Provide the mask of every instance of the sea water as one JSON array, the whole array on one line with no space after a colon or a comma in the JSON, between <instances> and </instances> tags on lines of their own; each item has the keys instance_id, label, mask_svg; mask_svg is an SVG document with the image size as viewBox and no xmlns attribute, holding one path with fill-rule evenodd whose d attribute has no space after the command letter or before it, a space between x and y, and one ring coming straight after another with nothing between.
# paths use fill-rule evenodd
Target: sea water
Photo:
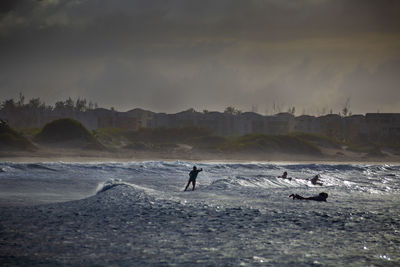
<instances>
[{"instance_id":1,"label":"sea water","mask_svg":"<svg viewBox=\"0 0 400 267\"><path fill-rule=\"evenodd\" d=\"M203 168L197 179L196 190L183 192L190 171L195 163L178 161L174 162L151 161L147 162L107 162L75 163L53 162L23 163L6 162L0 163L0 265L36 265L53 266L62 265L79 266L83 265L118 266L168 265L189 266L262 266L266 265L293 266L338 266L342 265L361 266L394 266L400 264L400 169L399 165L343 164L252 163L197 163L197 168ZM288 195L295 193L305 196L317 195L320 191L330 194L326 202L292 200ZM316 174L320 175L322 186L311 184L309 180ZM292 180L276 178L286 170Z\"/></svg>"}]
</instances>

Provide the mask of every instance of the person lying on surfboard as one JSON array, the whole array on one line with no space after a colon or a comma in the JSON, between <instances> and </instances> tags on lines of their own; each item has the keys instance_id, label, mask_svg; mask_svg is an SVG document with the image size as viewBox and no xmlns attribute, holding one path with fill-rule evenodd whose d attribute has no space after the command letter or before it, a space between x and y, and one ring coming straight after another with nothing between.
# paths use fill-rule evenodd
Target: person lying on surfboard
<instances>
[{"instance_id":1,"label":"person lying on surfboard","mask_svg":"<svg viewBox=\"0 0 400 267\"><path fill-rule=\"evenodd\" d=\"M285 171L282 176L278 176L277 178L281 178L291 180L292 178L291 177L287 177L287 172Z\"/></svg>"},{"instance_id":2,"label":"person lying on surfboard","mask_svg":"<svg viewBox=\"0 0 400 267\"><path fill-rule=\"evenodd\" d=\"M304 197L297 194L292 194L288 197L292 197L293 199L306 200L323 201L327 202L326 201L327 197L328 199L328 194L324 192L322 192L318 194L320 195L309 197Z\"/></svg>"},{"instance_id":3,"label":"person lying on surfboard","mask_svg":"<svg viewBox=\"0 0 400 267\"><path fill-rule=\"evenodd\" d=\"M322 186L322 183L317 181L319 180L319 175L315 175L314 177L310 179L311 183L314 185L318 185Z\"/></svg>"},{"instance_id":4,"label":"person lying on surfboard","mask_svg":"<svg viewBox=\"0 0 400 267\"><path fill-rule=\"evenodd\" d=\"M184 190L185 191L186 191L190 184L191 182L193 186L192 188L192 191L196 190L195 189L196 180L198 173L202 171L204 169L200 168L198 171L196 166L193 166L193 170L191 171L190 171L189 175L189 179L187 184Z\"/></svg>"}]
</instances>

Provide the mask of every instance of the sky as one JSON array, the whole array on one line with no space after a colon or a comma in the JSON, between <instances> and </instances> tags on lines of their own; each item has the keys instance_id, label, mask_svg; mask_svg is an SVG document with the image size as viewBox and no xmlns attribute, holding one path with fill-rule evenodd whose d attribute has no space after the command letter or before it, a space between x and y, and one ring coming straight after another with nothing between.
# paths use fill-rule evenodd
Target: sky
<instances>
[{"instance_id":1,"label":"sky","mask_svg":"<svg viewBox=\"0 0 400 267\"><path fill-rule=\"evenodd\" d=\"M318 115L331 112L338 113L347 105L353 114L363 114L369 112L400 112L400 1L392 0L164 0L0 0L0 101L12 98L17 99L20 91L27 99L38 97L51 106L58 100L85 98L102 107L125 111L135 108L143 108L158 112L174 113L191 108L198 110L222 111L229 105L244 111L256 111L261 114L273 114L295 106L296 114Z\"/></svg>"}]
</instances>

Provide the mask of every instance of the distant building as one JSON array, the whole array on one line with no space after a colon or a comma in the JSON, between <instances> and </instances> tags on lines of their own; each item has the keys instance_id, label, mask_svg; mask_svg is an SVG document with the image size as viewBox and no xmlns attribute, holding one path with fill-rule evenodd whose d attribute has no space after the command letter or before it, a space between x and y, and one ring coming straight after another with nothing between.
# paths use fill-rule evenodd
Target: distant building
<instances>
[{"instance_id":1,"label":"distant building","mask_svg":"<svg viewBox=\"0 0 400 267\"><path fill-rule=\"evenodd\" d=\"M400 113L367 113L365 117L368 130L368 136L370 141L387 141L398 140L400 137Z\"/></svg>"},{"instance_id":2,"label":"distant building","mask_svg":"<svg viewBox=\"0 0 400 267\"><path fill-rule=\"evenodd\" d=\"M118 128L127 130L134 131L138 129L137 120L136 118L125 116L120 116L120 114L118 114L115 120L115 128Z\"/></svg>"},{"instance_id":3,"label":"distant building","mask_svg":"<svg viewBox=\"0 0 400 267\"><path fill-rule=\"evenodd\" d=\"M306 115L302 115L295 118L295 122L294 129L295 132L300 132L317 134L321 134L321 126L320 121L317 117Z\"/></svg>"},{"instance_id":4,"label":"distant building","mask_svg":"<svg viewBox=\"0 0 400 267\"><path fill-rule=\"evenodd\" d=\"M126 112L127 116L129 117L136 118L137 128L144 128L151 127L150 122L155 114L154 112L149 111L137 108Z\"/></svg>"},{"instance_id":5,"label":"distant building","mask_svg":"<svg viewBox=\"0 0 400 267\"><path fill-rule=\"evenodd\" d=\"M137 118L130 116L130 114L126 112L119 112L106 109L99 108L94 110L92 114L97 119L93 121L97 121L97 127L100 128L105 128L112 127L117 128L134 131L138 129L139 127Z\"/></svg>"},{"instance_id":6,"label":"distant building","mask_svg":"<svg viewBox=\"0 0 400 267\"><path fill-rule=\"evenodd\" d=\"M354 115L346 117L345 117L341 120L343 120L343 135L344 141L356 142L360 141L364 141L368 139L368 134L366 122L365 117L364 115Z\"/></svg>"},{"instance_id":7,"label":"distant building","mask_svg":"<svg viewBox=\"0 0 400 267\"><path fill-rule=\"evenodd\" d=\"M155 128L168 127L168 114L164 113L156 113L147 123L147 127L150 128Z\"/></svg>"},{"instance_id":8,"label":"distant building","mask_svg":"<svg viewBox=\"0 0 400 267\"><path fill-rule=\"evenodd\" d=\"M327 136L340 140L343 140L344 137L343 132L343 124L342 117L336 114L329 114L324 116L318 117L321 129L321 134Z\"/></svg>"},{"instance_id":9,"label":"distant building","mask_svg":"<svg viewBox=\"0 0 400 267\"><path fill-rule=\"evenodd\" d=\"M175 114L169 114L168 117L168 127L174 128L178 128L187 127L197 126L197 120L198 122L200 115L201 117L201 113L197 112L193 109L189 109Z\"/></svg>"},{"instance_id":10,"label":"distant building","mask_svg":"<svg viewBox=\"0 0 400 267\"><path fill-rule=\"evenodd\" d=\"M233 117L234 115L212 111L202 115L199 119L198 124L196 124L200 127L205 127L211 129L215 135L221 135L225 136L227 135L231 135L234 133L230 130L233 130Z\"/></svg>"},{"instance_id":11,"label":"distant building","mask_svg":"<svg viewBox=\"0 0 400 267\"><path fill-rule=\"evenodd\" d=\"M93 112L97 120L97 124L98 128L102 128L115 127L115 121L114 117L115 115L115 111L113 111L106 109L102 108L98 108L93 111Z\"/></svg>"},{"instance_id":12,"label":"distant building","mask_svg":"<svg viewBox=\"0 0 400 267\"><path fill-rule=\"evenodd\" d=\"M355 115L344 117L334 114L317 117L306 115L296 117L289 113L281 113L271 116L263 116L254 112L247 112L236 114L217 112L198 112L193 109L189 109L175 114L157 113L141 109L133 109L127 112L119 112L102 108L91 109L84 111L78 111L70 107L58 107L54 109L43 106L39 107L8 105L0 109L0 119L7 120L10 126L14 128L32 128L43 127L46 123L63 118L71 118L79 121L87 128L91 130L99 128L115 127L131 131L135 131L141 128L157 128L164 127L169 128L198 127L209 128L215 135L228 136L251 134L287 134L293 132L304 132L325 135L339 140L352 142L356 141L385 142L400 142L400 113L369 113L365 115Z\"/></svg>"},{"instance_id":13,"label":"distant building","mask_svg":"<svg viewBox=\"0 0 400 267\"><path fill-rule=\"evenodd\" d=\"M267 124L264 116L254 112L246 112L239 115L239 118L236 133L238 134L236 135L241 135L253 133L258 134L263 134L267 133Z\"/></svg>"},{"instance_id":14,"label":"distant building","mask_svg":"<svg viewBox=\"0 0 400 267\"><path fill-rule=\"evenodd\" d=\"M289 113L278 113L278 114L271 116L266 116L265 119L267 123L266 129L267 129L265 133L268 134L287 134L294 131L295 127L295 119L293 115Z\"/></svg>"},{"instance_id":15,"label":"distant building","mask_svg":"<svg viewBox=\"0 0 400 267\"><path fill-rule=\"evenodd\" d=\"M79 121L87 128L91 130L95 130L95 129L99 128L97 118L94 112L90 111L85 111L87 112L76 112L74 117L73 118Z\"/></svg>"},{"instance_id":16,"label":"distant building","mask_svg":"<svg viewBox=\"0 0 400 267\"><path fill-rule=\"evenodd\" d=\"M214 134L219 135L224 135L223 132L223 122L225 117L223 113L217 112L208 112L203 114L198 118L197 125L199 127L205 128L209 128Z\"/></svg>"}]
</instances>

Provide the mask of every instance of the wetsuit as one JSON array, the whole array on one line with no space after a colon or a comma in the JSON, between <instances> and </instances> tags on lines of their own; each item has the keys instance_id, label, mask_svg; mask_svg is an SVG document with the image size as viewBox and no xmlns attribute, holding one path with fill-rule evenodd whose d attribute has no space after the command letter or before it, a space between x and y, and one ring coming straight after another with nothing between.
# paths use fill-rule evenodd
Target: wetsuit
<instances>
[{"instance_id":1,"label":"wetsuit","mask_svg":"<svg viewBox=\"0 0 400 267\"><path fill-rule=\"evenodd\" d=\"M324 193L320 193L320 194L315 196L309 197L303 197L297 194L293 194L288 197L293 197L293 199L306 200L322 201L326 202L326 200L328 196L328 194Z\"/></svg>"},{"instance_id":2,"label":"wetsuit","mask_svg":"<svg viewBox=\"0 0 400 267\"><path fill-rule=\"evenodd\" d=\"M190 176L189 181L195 181L198 175L198 173L202 171L202 169L198 170L194 170L190 171L189 176L189 178Z\"/></svg>"},{"instance_id":3,"label":"wetsuit","mask_svg":"<svg viewBox=\"0 0 400 267\"><path fill-rule=\"evenodd\" d=\"M193 190L195 189L196 180L198 173L202 171L202 169L192 169L194 170L190 171L189 176L189 180L186 186L184 191L186 191L188 187L190 184L191 182L193 185L192 191Z\"/></svg>"},{"instance_id":4,"label":"wetsuit","mask_svg":"<svg viewBox=\"0 0 400 267\"><path fill-rule=\"evenodd\" d=\"M321 185L322 187L322 183L320 182L318 182L319 177L317 176L316 176L311 179L311 183L314 185Z\"/></svg>"},{"instance_id":5,"label":"wetsuit","mask_svg":"<svg viewBox=\"0 0 400 267\"><path fill-rule=\"evenodd\" d=\"M318 195L316 196L315 196L307 198L307 199L317 201L326 201L326 197L320 196L322 195Z\"/></svg>"}]
</instances>

